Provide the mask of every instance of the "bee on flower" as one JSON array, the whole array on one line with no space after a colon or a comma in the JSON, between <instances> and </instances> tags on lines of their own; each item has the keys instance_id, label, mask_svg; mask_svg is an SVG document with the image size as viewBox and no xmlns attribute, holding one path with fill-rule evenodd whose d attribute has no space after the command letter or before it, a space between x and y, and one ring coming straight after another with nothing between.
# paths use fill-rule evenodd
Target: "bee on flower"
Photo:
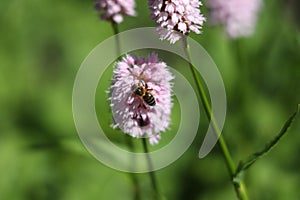
<instances>
[{"instance_id":1,"label":"bee on flower","mask_svg":"<svg viewBox=\"0 0 300 200\"><path fill-rule=\"evenodd\" d=\"M148 137L150 144L157 144L161 138L161 133L165 131L169 126L170 122L170 117L172 105L171 96L171 89L172 85L171 81L174 77L168 69L166 63L159 60L156 54L152 54L146 58L139 58L133 55L128 55L115 64L113 79L110 91L111 93L111 107L115 123L113 127L118 127L125 133L135 138Z\"/></svg>"}]
</instances>

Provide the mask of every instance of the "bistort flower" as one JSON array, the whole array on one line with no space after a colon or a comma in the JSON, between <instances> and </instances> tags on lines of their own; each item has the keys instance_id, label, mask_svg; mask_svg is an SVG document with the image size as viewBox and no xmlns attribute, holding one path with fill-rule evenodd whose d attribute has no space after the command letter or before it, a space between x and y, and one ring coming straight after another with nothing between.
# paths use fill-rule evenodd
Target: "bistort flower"
<instances>
[{"instance_id":1,"label":"bistort flower","mask_svg":"<svg viewBox=\"0 0 300 200\"><path fill-rule=\"evenodd\" d=\"M95 0L96 4L96 10L98 10L101 14L101 18L105 20L111 21L115 23L121 23L123 20L123 16L126 15L131 16L135 16L135 9L134 11L135 5L135 1L133 0Z\"/></svg>"},{"instance_id":2,"label":"bistort flower","mask_svg":"<svg viewBox=\"0 0 300 200\"><path fill-rule=\"evenodd\" d=\"M262 0L228 0L226 1L222 0L208 0L208 5L210 12L210 16L209 21L213 24L222 24L224 27L227 34L230 38L235 38L249 36L253 34L255 27L258 15L259 10L262 4Z\"/></svg>"},{"instance_id":3,"label":"bistort flower","mask_svg":"<svg viewBox=\"0 0 300 200\"><path fill-rule=\"evenodd\" d=\"M160 39L166 39L170 41L170 43L174 43L178 40L184 35L188 35L192 31L197 34L201 33L202 26L205 20L204 16L200 13L200 6L203 4L198 0L149 0L149 5L151 12L151 19L157 22L157 31L160 36Z\"/></svg>"},{"instance_id":4,"label":"bistort flower","mask_svg":"<svg viewBox=\"0 0 300 200\"><path fill-rule=\"evenodd\" d=\"M116 63L114 70L114 74L110 92L111 92L111 107L115 123L113 127L118 127L125 133L130 135L135 138L148 137L150 144L157 144L161 138L160 134L168 128L170 123L170 117L172 104L171 99L171 81L173 78L172 74L168 71L166 63L159 60L156 54L152 54L147 58L138 58L132 55L125 56L121 61Z\"/></svg>"}]
</instances>

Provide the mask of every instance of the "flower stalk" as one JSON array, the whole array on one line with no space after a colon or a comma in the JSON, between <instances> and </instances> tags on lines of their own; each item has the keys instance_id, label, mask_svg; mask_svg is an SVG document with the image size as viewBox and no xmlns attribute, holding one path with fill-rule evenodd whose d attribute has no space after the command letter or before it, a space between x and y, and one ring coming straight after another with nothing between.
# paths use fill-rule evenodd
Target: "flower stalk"
<instances>
[{"instance_id":1,"label":"flower stalk","mask_svg":"<svg viewBox=\"0 0 300 200\"><path fill-rule=\"evenodd\" d=\"M183 39L183 46L184 50L189 62L189 67L191 71L194 80L203 106L208 120L211 120L215 134L218 136L218 144L220 148L226 164L230 177L231 181L233 185L238 198L241 200L248 200L248 198L244 184L242 181L236 181L236 168L231 156L229 150L218 126L211 110L208 99L205 92L204 88L198 73L196 69L194 68L192 64L192 60L189 46L187 42L187 38L185 36Z\"/></svg>"},{"instance_id":2,"label":"flower stalk","mask_svg":"<svg viewBox=\"0 0 300 200\"><path fill-rule=\"evenodd\" d=\"M149 152L146 139L144 138L142 138L143 148L146 155L147 163L149 170L149 174L150 178L153 191L153 192L155 199L161 199L156 178L151 159L149 155Z\"/></svg>"},{"instance_id":3,"label":"flower stalk","mask_svg":"<svg viewBox=\"0 0 300 200\"><path fill-rule=\"evenodd\" d=\"M120 44L119 31L118 24L114 22L110 23L112 24L112 28L115 36L116 48L116 52L117 56L120 56L121 54L121 48Z\"/></svg>"}]
</instances>

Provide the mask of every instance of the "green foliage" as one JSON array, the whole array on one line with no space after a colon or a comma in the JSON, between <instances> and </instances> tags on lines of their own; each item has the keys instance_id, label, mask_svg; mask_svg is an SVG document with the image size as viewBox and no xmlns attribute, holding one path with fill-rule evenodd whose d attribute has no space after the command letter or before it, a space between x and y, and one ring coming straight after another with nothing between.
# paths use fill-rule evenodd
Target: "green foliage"
<instances>
[{"instance_id":1,"label":"green foliage","mask_svg":"<svg viewBox=\"0 0 300 200\"><path fill-rule=\"evenodd\" d=\"M0 98L0 200L60 200L133 199L133 186L131 178L128 174L118 172L103 165L90 155L81 142L77 134L72 117L72 89L77 70L88 53L99 43L114 34L110 24L99 20L92 1L29 0L29 1L5 0L0 2ZM204 46L215 61L223 77L228 99L228 111L223 135L236 162L250 154L255 149L259 149L280 129L280 125L299 103L300 99L299 85L300 75L300 34L298 25L292 22L300 20L291 20L290 5L283 2L267 0L259 17L256 33L252 36L235 41L228 41L220 27L205 26L202 35L190 35ZM199 160L197 156L202 140L207 129L207 122L202 109L199 132L193 144L183 156L171 165L158 171L156 175L161 190L168 199L234 199L235 195L229 181L225 165L217 147L206 158ZM253 170L248 170L244 177L251 199L277 200L286 199L299 199L300 176L299 172L300 162L299 158L300 124L297 117L287 134L273 150L271 154L258 162ZM111 73L109 69L100 81L95 99L97 113L100 125L106 130L108 135L117 145L124 146L124 135L119 131L115 131L110 128L111 116L106 98L101 92L108 89ZM138 9L138 18L125 18L126 23L120 24L120 30L154 25L149 18L149 12L145 1L137 1ZM173 138L180 121L180 106L175 97L171 130L164 134L161 146L151 148L152 151L166 144ZM173 67L183 73L186 77L191 78L185 62L164 52L159 52L160 57ZM151 194L150 181L146 174L137 174L145 199ZM134 140L138 152L143 148L140 141Z\"/></svg>"},{"instance_id":2,"label":"green foliage","mask_svg":"<svg viewBox=\"0 0 300 200\"><path fill-rule=\"evenodd\" d=\"M240 175L240 173L242 173L248 169L259 159L268 153L279 143L282 138L287 132L290 127L298 114L299 113L300 105L298 105L297 110L298 111L295 111L285 123L278 135L275 136L272 140L267 143L263 149L259 151L254 153L250 156L244 161L240 161L240 162L237 168L235 176L238 178Z\"/></svg>"}]
</instances>

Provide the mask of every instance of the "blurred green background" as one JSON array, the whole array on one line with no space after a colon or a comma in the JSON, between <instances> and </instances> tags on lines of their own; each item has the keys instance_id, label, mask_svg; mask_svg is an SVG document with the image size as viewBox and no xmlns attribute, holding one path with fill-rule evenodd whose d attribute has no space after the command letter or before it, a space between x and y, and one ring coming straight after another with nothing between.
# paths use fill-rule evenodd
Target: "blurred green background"
<instances>
[{"instance_id":1,"label":"blurred green background","mask_svg":"<svg viewBox=\"0 0 300 200\"><path fill-rule=\"evenodd\" d=\"M0 200L35 200L70 199L74 200L91 199L133 199L133 188L130 174L118 172L103 165L90 155L81 142L75 129L72 116L72 91L74 79L81 63L90 51L99 43L113 34L110 24L99 20L93 1L67 0L63 1L55 0L1 0L0 5L0 138ZM228 107L226 123L223 133L236 163L253 152L263 147L265 143L275 136L300 101L300 41L298 4L297 0L283 1L266 0L260 14L255 34L248 38L231 41L226 38L221 27L211 27L206 24L201 35L190 35L199 41L215 61L223 77L227 93ZM156 172L160 188L168 199L235 199L235 194L229 179L223 159L217 146L206 158L199 160L197 154L208 125L202 109L202 119L196 140L184 155L171 165ZM300 161L299 157L300 147L300 125L298 117L288 133L275 149L251 168L244 176L250 199L294 200L300 199ZM111 121L108 104L102 92L108 88L111 71L107 71L96 97L97 113L103 112L105 118L101 125L108 131L108 136L117 142L122 142L125 136L117 131L112 131L109 127ZM149 19L149 12L145 1L137 0L137 18L128 17L120 26L120 30L156 25ZM179 111L176 99L171 130L163 135L162 145L173 138L172 132L176 132ZM141 186L143 199L147 199L151 190L148 174L137 174ZM189 77L188 72L181 66L186 63L173 61L169 58L169 65L180 70ZM134 141L138 147L139 141Z\"/></svg>"}]
</instances>

